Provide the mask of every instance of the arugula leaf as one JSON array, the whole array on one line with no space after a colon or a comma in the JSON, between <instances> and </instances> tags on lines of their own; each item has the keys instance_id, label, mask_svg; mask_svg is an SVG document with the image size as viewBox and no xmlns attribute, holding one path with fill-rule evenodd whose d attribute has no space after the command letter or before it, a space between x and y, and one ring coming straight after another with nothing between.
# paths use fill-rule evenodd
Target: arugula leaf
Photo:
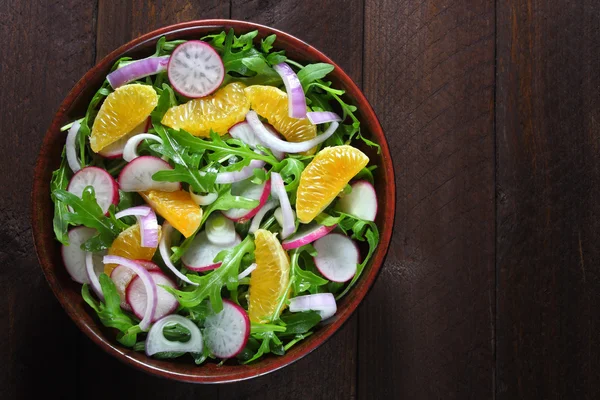
<instances>
[{"instance_id":1,"label":"arugula leaf","mask_svg":"<svg viewBox=\"0 0 600 400\"><path fill-rule=\"evenodd\" d=\"M295 335L297 336L291 341L287 343L284 347L284 351L286 351L290 348L297 343L301 341L307 337L313 334L313 332L308 332L304 334Z\"/></svg>"},{"instance_id":2,"label":"arugula leaf","mask_svg":"<svg viewBox=\"0 0 600 400\"><path fill-rule=\"evenodd\" d=\"M83 225L97 230L98 234L82 245L83 249L89 251L96 251L109 248L115 238L122 230L123 226L113 217L106 217L96 201L93 187L89 186L84 189L81 198L63 189L57 189L53 191L54 198L61 202L66 206L70 206L74 212L67 212L62 216L66 224Z\"/></svg>"},{"instance_id":3,"label":"arugula leaf","mask_svg":"<svg viewBox=\"0 0 600 400\"><path fill-rule=\"evenodd\" d=\"M178 103L173 90L167 83L163 83L161 92L158 99L157 105L151 113L151 119L153 123L160 123L160 122L169 108L178 105Z\"/></svg>"},{"instance_id":4,"label":"arugula leaf","mask_svg":"<svg viewBox=\"0 0 600 400\"><path fill-rule=\"evenodd\" d=\"M286 327L284 326L272 324L263 324L259 323L251 322L251 334L254 334L268 332L286 332Z\"/></svg>"},{"instance_id":5,"label":"arugula leaf","mask_svg":"<svg viewBox=\"0 0 600 400\"><path fill-rule=\"evenodd\" d=\"M369 229L366 230L365 236L369 246L368 254L364 259L362 263L357 266L357 272L341 294L337 295L335 300L338 300L348 293L348 292L356 282L362 273L367 263L371 258L373 253L379 242L379 233L374 223Z\"/></svg>"},{"instance_id":6,"label":"arugula leaf","mask_svg":"<svg viewBox=\"0 0 600 400\"><path fill-rule=\"evenodd\" d=\"M273 47L273 45L276 39L276 34L273 34L266 37L261 40L261 48L264 53L269 53Z\"/></svg>"},{"instance_id":7,"label":"arugula leaf","mask_svg":"<svg viewBox=\"0 0 600 400\"><path fill-rule=\"evenodd\" d=\"M286 191L295 193L298 187L300 180L301 175L305 167L304 163L298 159L290 157L286 157L277 165L272 169L276 172L279 172L283 179L285 183Z\"/></svg>"},{"instance_id":8,"label":"arugula leaf","mask_svg":"<svg viewBox=\"0 0 600 400\"><path fill-rule=\"evenodd\" d=\"M166 287L165 288L177 297L181 306L185 308L195 307L203 301L208 298L214 312L217 313L221 311L223 307L221 294L221 290L223 286L227 285L230 290L237 288L238 282L237 278L240 264L244 255L254 250L254 244L249 235L239 244L231 249L221 252L220 255L223 259L220 267L205 275L201 276L188 274L188 278L199 285L194 287L191 291L181 291Z\"/></svg>"},{"instance_id":9,"label":"arugula leaf","mask_svg":"<svg viewBox=\"0 0 600 400\"><path fill-rule=\"evenodd\" d=\"M105 80L101 87L98 90L93 97L88 106L85 116L82 121L77 135L77 139L80 151L80 162L82 168L89 165L86 159L86 139L91 133L91 126L93 123L98 112L98 106L112 91L110 84Z\"/></svg>"},{"instance_id":10,"label":"arugula leaf","mask_svg":"<svg viewBox=\"0 0 600 400\"><path fill-rule=\"evenodd\" d=\"M305 251L312 251L316 252L311 244L293 250L290 258L291 276L295 277L292 287L294 296L298 295L309 290L312 287L317 286L315 287L326 285L329 281L317 275L310 271L303 270L299 264L300 254Z\"/></svg>"},{"instance_id":11,"label":"arugula leaf","mask_svg":"<svg viewBox=\"0 0 600 400\"><path fill-rule=\"evenodd\" d=\"M303 312L283 314L280 318L285 325L285 331L278 336L284 336L301 334L309 332L314 327L322 320L318 312L314 311L305 311Z\"/></svg>"},{"instance_id":12,"label":"arugula leaf","mask_svg":"<svg viewBox=\"0 0 600 400\"><path fill-rule=\"evenodd\" d=\"M57 240L65 245L69 245L68 234L68 222L64 219L64 215L68 212L68 207L61 201L56 198L54 194L55 190L66 190L68 185L68 169L64 147L63 149L60 167L52 173L51 188L52 195L51 196L55 206L54 210L53 227Z\"/></svg>"},{"instance_id":13,"label":"arugula leaf","mask_svg":"<svg viewBox=\"0 0 600 400\"><path fill-rule=\"evenodd\" d=\"M179 40L167 41L165 36L162 36L157 42L156 46L156 50L152 57L156 57L170 54L177 46L181 44L186 42L186 40Z\"/></svg>"},{"instance_id":14,"label":"arugula leaf","mask_svg":"<svg viewBox=\"0 0 600 400\"><path fill-rule=\"evenodd\" d=\"M297 75L300 82L305 91L305 92L309 89L309 85L314 82L318 80L323 78L334 70L334 66L330 64L326 63L316 63L312 64L308 64L298 71Z\"/></svg>"}]
</instances>

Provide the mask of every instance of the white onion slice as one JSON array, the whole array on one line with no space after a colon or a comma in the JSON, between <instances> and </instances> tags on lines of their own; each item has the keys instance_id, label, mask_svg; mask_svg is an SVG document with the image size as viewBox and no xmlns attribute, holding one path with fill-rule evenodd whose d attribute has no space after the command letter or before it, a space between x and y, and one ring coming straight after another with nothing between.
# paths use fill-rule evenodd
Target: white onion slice
<instances>
[{"instance_id":1,"label":"white onion slice","mask_svg":"<svg viewBox=\"0 0 600 400\"><path fill-rule=\"evenodd\" d=\"M238 275L238 280L240 280L244 278L249 275L256 269L257 265L258 264L254 263L252 264Z\"/></svg>"},{"instance_id":2,"label":"white onion slice","mask_svg":"<svg viewBox=\"0 0 600 400\"><path fill-rule=\"evenodd\" d=\"M333 122L339 122L343 119L335 113L326 111L322 111L320 112L307 112L307 117L311 123L315 125L324 123Z\"/></svg>"},{"instance_id":3,"label":"white onion slice","mask_svg":"<svg viewBox=\"0 0 600 400\"><path fill-rule=\"evenodd\" d=\"M302 86L296 74L289 65L285 63L281 63L273 66L274 69L281 77L285 86L288 98L288 113L290 117L300 119L306 117L307 108L306 104L306 100Z\"/></svg>"},{"instance_id":4,"label":"white onion slice","mask_svg":"<svg viewBox=\"0 0 600 400\"><path fill-rule=\"evenodd\" d=\"M95 267L93 258L94 254L91 252L86 252L85 262L86 268L86 272L91 285L98 298L104 301L104 298L100 283L98 278L98 274Z\"/></svg>"},{"instance_id":5,"label":"white onion slice","mask_svg":"<svg viewBox=\"0 0 600 400\"><path fill-rule=\"evenodd\" d=\"M163 145L163 140L159 136L151 134L145 133L141 133L130 138L127 142L124 148L122 157L125 161L129 162L138 157L137 148L143 140L153 140Z\"/></svg>"},{"instance_id":6,"label":"white onion slice","mask_svg":"<svg viewBox=\"0 0 600 400\"><path fill-rule=\"evenodd\" d=\"M128 216L146 216L153 210L148 206L134 206L136 207L131 207L121 211L115 214L115 218L119 219Z\"/></svg>"},{"instance_id":7,"label":"white onion slice","mask_svg":"<svg viewBox=\"0 0 600 400\"><path fill-rule=\"evenodd\" d=\"M80 126L80 122L76 120L72 125L68 132L66 140L66 156L68 164L70 168L74 173L78 172L82 168L76 154L76 144L77 134L79 130Z\"/></svg>"},{"instance_id":8,"label":"white onion slice","mask_svg":"<svg viewBox=\"0 0 600 400\"><path fill-rule=\"evenodd\" d=\"M145 353L149 356L162 352L179 352L202 353L203 349L203 340L202 335L198 326L188 319L182 316L176 315L169 315L156 322L148 334L145 344ZM189 330L191 335L190 340L186 342L170 341L164 337L163 329L167 326L175 324L180 324Z\"/></svg>"},{"instance_id":9,"label":"white onion slice","mask_svg":"<svg viewBox=\"0 0 600 400\"><path fill-rule=\"evenodd\" d=\"M117 264L131 269L139 276L146 290L147 298L146 310L142 320L139 325L142 331L147 331L150 325L155 313L157 305L157 287L152 277L147 270L136 262L123 257L107 255L103 259L104 264Z\"/></svg>"},{"instance_id":10,"label":"white onion slice","mask_svg":"<svg viewBox=\"0 0 600 400\"><path fill-rule=\"evenodd\" d=\"M252 160L249 165L243 168L239 171L231 172L222 172L218 173L215 182L218 184L227 184L242 181L249 178L253 176L254 170L258 168L263 168L266 162L261 160Z\"/></svg>"},{"instance_id":11,"label":"white onion slice","mask_svg":"<svg viewBox=\"0 0 600 400\"><path fill-rule=\"evenodd\" d=\"M160 241L159 247L159 251L164 263L178 278L187 283L196 286L200 285L193 282L178 270L170 260L170 254L169 250L170 246L170 241L173 230L173 228L166 220L162 227L162 237Z\"/></svg>"},{"instance_id":12,"label":"white onion slice","mask_svg":"<svg viewBox=\"0 0 600 400\"><path fill-rule=\"evenodd\" d=\"M200 206L204 206L212 204L218 198L218 194L216 193L209 193L206 195L199 195L195 193L191 187L189 189L190 195L193 201Z\"/></svg>"},{"instance_id":13,"label":"white onion slice","mask_svg":"<svg viewBox=\"0 0 600 400\"><path fill-rule=\"evenodd\" d=\"M256 133L259 138L266 146L272 150L280 151L290 153L299 153L307 151L331 137L340 124L337 122L332 122L328 129L320 135L312 139L301 142L290 142L284 141L271 135L258 117L255 111L249 111L246 116L246 119Z\"/></svg>"},{"instance_id":14,"label":"white onion slice","mask_svg":"<svg viewBox=\"0 0 600 400\"><path fill-rule=\"evenodd\" d=\"M273 172L271 175L271 193L273 197L278 199L280 204L283 222L282 225L282 238L284 239L293 234L295 227L295 219L293 213L283 180L280 174Z\"/></svg>"},{"instance_id":15,"label":"white onion slice","mask_svg":"<svg viewBox=\"0 0 600 400\"><path fill-rule=\"evenodd\" d=\"M142 78L148 76L156 74L167 69L167 67L170 56L163 56L161 57L152 57L132 62L114 71L107 75L107 80L113 89L116 89L125 84Z\"/></svg>"},{"instance_id":16,"label":"white onion slice","mask_svg":"<svg viewBox=\"0 0 600 400\"><path fill-rule=\"evenodd\" d=\"M277 207L279 208L275 209L274 214L275 219L280 226L283 226L283 216L281 207ZM296 218L296 214L294 210L292 208L292 213L293 219L295 222Z\"/></svg>"},{"instance_id":17,"label":"white onion slice","mask_svg":"<svg viewBox=\"0 0 600 400\"><path fill-rule=\"evenodd\" d=\"M251 224L249 228L249 233L254 233L258 230L263 219L266 214L278 206L278 202L274 200L269 200L257 213L253 218Z\"/></svg>"},{"instance_id":18,"label":"white onion slice","mask_svg":"<svg viewBox=\"0 0 600 400\"><path fill-rule=\"evenodd\" d=\"M158 245L158 221L155 212L148 206L139 206L135 207L132 207L115 214L116 219L128 216L135 216L140 227L141 247L150 248L156 248Z\"/></svg>"},{"instance_id":19,"label":"white onion slice","mask_svg":"<svg viewBox=\"0 0 600 400\"><path fill-rule=\"evenodd\" d=\"M205 224L206 228L205 229L208 240L214 244L224 246L233 244L236 240L236 232L234 222L224 216L221 212L210 215Z\"/></svg>"},{"instance_id":20,"label":"white onion slice","mask_svg":"<svg viewBox=\"0 0 600 400\"><path fill-rule=\"evenodd\" d=\"M329 318L335 314L337 310L337 307L335 299L332 293L319 293L317 294L307 295L295 297L290 300L289 308L290 312L300 312L312 310L317 311L320 315L322 320Z\"/></svg>"}]
</instances>

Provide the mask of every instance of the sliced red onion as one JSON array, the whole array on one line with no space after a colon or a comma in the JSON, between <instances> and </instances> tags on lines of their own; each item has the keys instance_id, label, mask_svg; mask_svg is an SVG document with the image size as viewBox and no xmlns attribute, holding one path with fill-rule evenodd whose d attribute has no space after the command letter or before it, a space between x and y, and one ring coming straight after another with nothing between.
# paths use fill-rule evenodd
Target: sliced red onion
<instances>
[{"instance_id":1,"label":"sliced red onion","mask_svg":"<svg viewBox=\"0 0 600 400\"><path fill-rule=\"evenodd\" d=\"M279 208L275 209L274 214L275 219L280 226L283 226L283 216L281 207L277 207ZM294 210L292 208L292 213L293 219L295 222L296 218L296 214Z\"/></svg>"},{"instance_id":2,"label":"sliced red onion","mask_svg":"<svg viewBox=\"0 0 600 400\"><path fill-rule=\"evenodd\" d=\"M80 122L76 120L72 125L68 132L66 140L66 155L68 164L70 168L74 173L78 172L81 168L80 162L77 157L76 146L77 133L78 133L80 126Z\"/></svg>"},{"instance_id":3,"label":"sliced red onion","mask_svg":"<svg viewBox=\"0 0 600 400\"><path fill-rule=\"evenodd\" d=\"M278 206L278 202L274 200L269 200L257 213L253 218L251 224L249 228L249 233L254 233L258 230L263 219L266 214Z\"/></svg>"},{"instance_id":4,"label":"sliced red onion","mask_svg":"<svg viewBox=\"0 0 600 400\"><path fill-rule=\"evenodd\" d=\"M192 188L190 187L189 189L190 195L193 201L200 206L204 206L212 204L218 198L218 194L216 193L209 193L206 195L199 195L195 193L194 192Z\"/></svg>"},{"instance_id":5,"label":"sliced red onion","mask_svg":"<svg viewBox=\"0 0 600 400\"><path fill-rule=\"evenodd\" d=\"M121 218L127 216L135 216L140 226L141 247L152 248L156 248L158 245L158 238L159 234L157 216L150 206L138 206L136 207L132 207L115 214L115 218Z\"/></svg>"},{"instance_id":6,"label":"sliced red onion","mask_svg":"<svg viewBox=\"0 0 600 400\"><path fill-rule=\"evenodd\" d=\"M86 272L91 285L98 298L104 301L104 298L100 283L98 278L98 274L95 267L93 258L94 254L91 252L86 252L85 265L86 263Z\"/></svg>"},{"instance_id":7,"label":"sliced red onion","mask_svg":"<svg viewBox=\"0 0 600 400\"><path fill-rule=\"evenodd\" d=\"M283 222L282 225L282 238L284 239L293 234L295 227L295 220L289 198L285 189L285 186L280 174L273 172L271 175L271 193L273 197L278 199L280 204Z\"/></svg>"},{"instance_id":8,"label":"sliced red onion","mask_svg":"<svg viewBox=\"0 0 600 400\"><path fill-rule=\"evenodd\" d=\"M343 119L335 113L326 111L322 111L320 112L307 112L307 117L311 123L316 125L319 124L331 122L339 122Z\"/></svg>"},{"instance_id":9,"label":"sliced red onion","mask_svg":"<svg viewBox=\"0 0 600 400\"><path fill-rule=\"evenodd\" d=\"M196 286L200 285L193 282L178 270L170 260L170 254L169 250L170 246L170 241L173 230L173 228L166 220L162 227L162 237L160 241L159 248L160 254L165 264L178 278L187 283Z\"/></svg>"},{"instance_id":10,"label":"sliced red onion","mask_svg":"<svg viewBox=\"0 0 600 400\"><path fill-rule=\"evenodd\" d=\"M114 71L107 75L107 80L113 89L115 89L127 83L149 76L154 75L162 71L166 70L170 56L164 56L160 57L152 57L132 62Z\"/></svg>"},{"instance_id":11,"label":"sliced red onion","mask_svg":"<svg viewBox=\"0 0 600 400\"><path fill-rule=\"evenodd\" d=\"M137 148L143 140L153 140L161 144L163 144L162 140L159 136L151 134L146 133L142 133L129 138L124 148L122 157L125 161L129 162L138 157Z\"/></svg>"},{"instance_id":12,"label":"sliced red onion","mask_svg":"<svg viewBox=\"0 0 600 400\"><path fill-rule=\"evenodd\" d=\"M256 149L258 145L264 146L266 145L257 138L256 134L247 121L243 121L236 124L228 130L232 137L240 140L250 147ZM267 130L273 137L278 138L280 137L278 133L270 125L266 124L265 127ZM276 151L272 151L274 156L279 160L282 160L285 156L285 152Z\"/></svg>"},{"instance_id":13,"label":"sliced red onion","mask_svg":"<svg viewBox=\"0 0 600 400\"><path fill-rule=\"evenodd\" d=\"M259 168L263 168L266 163L261 160L252 160L249 165L243 168L239 171L231 172L224 172L218 173L215 182L218 184L227 184L242 181L249 178L253 176L255 169Z\"/></svg>"},{"instance_id":14,"label":"sliced red onion","mask_svg":"<svg viewBox=\"0 0 600 400\"><path fill-rule=\"evenodd\" d=\"M312 139L301 142L288 142L272 136L258 117L255 111L249 111L246 116L246 119L256 133L259 138L266 146L272 150L280 151L290 153L299 153L307 151L331 137L340 124L337 122L332 122L328 129L320 135Z\"/></svg>"},{"instance_id":15,"label":"sliced red onion","mask_svg":"<svg viewBox=\"0 0 600 400\"><path fill-rule=\"evenodd\" d=\"M200 330L196 324L190 320L180 315L173 314L165 317L156 322L148 334L145 344L145 351L148 356L163 352L179 352L202 353L203 349L203 339ZM166 326L170 326L175 324L180 324L189 330L191 337L187 342L171 341L165 338L163 330Z\"/></svg>"},{"instance_id":16,"label":"sliced red onion","mask_svg":"<svg viewBox=\"0 0 600 400\"><path fill-rule=\"evenodd\" d=\"M337 310L336 302L332 293L319 293L316 294L300 296L290 299L289 308L290 312L300 312L312 310L317 311L320 315L322 320L329 318L335 314Z\"/></svg>"},{"instance_id":17,"label":"sliced red onion","mask_svg":"<svg viewBox=\"0 0 600 400\"><path fill-rule=\"evenodd\" d=\"M252 264L238 275L238 280L240 280L244 278L249 275L256 269L257 265L258 264L254 263Z\"/></svg>"},{"instance_id":18,"label":"sliced red onion","mask_svg":"<svg viewBox=\"0 0 600 400\"><path fill-rule=\"evenodd\" d=\"M233 244L235 242L237 234L235 229L234 222L224 216L221 212L211 214L206 222L205 227L206 234L209 241L214 244L224 246Z\"/></svg>"},{"instance_id":19,"label":"sliced red onion","mask_svg":"<svg viewBox=\"0 0 600 400\"><path fill-rule=\"evenodd\" d=\"M289 65L285 63L281 63L274 66L274 69L281 77L285 86L288 97L288 112L290 117L299 119L306 118L307 109L306 100L302 86L296 74Z\"/></svg>"},{"instance_id":20,"label":"sliced red onion","mask_svg":"<svg viewBox=\"0 0 600 400\"><path fill-rule=\"evenodd\" d=\"M144 331L148 330L155 313L157 305L157 287L150 273L142 266L136 262L123 257L107 255L103 259L104 264L117 264L131 269L139 276L145 288L147 296L147 303L145 313L142 320L139 325L143 332Z\"/></svg>"}]
</instances>

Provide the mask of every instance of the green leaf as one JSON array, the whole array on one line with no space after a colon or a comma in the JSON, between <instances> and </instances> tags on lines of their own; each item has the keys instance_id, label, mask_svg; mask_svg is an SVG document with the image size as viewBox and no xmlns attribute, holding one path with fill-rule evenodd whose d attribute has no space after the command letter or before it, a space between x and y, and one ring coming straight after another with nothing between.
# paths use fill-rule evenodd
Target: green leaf
<instances>
[{"instance_id":1,"label":"green leaf","mask_svg":"<svg viewBox=\"0 0 600 400\"><path fill-rule=\"evenodd\" d=\"M88 106L85 116L82 121L77 136L77 140L80 153L80 162L82 168L89 165L86 155L86 148L87 150L86 141L87 137L91 134L91 128L98 112L99 104L113 91L106 79L104 82L92 98Z\"/></svg>"},{"instance_id":2,"label":"green leaf","mask_svg":"<svg viewBox=\"0 0 600 400\"><path fill-rule=\"evenodd\" d=\"M304 163L298 159L290 157L286 157L273 169L280 174L285 183L286 191L290 192L294 192L297 190L300 180L301 175L305 167Z\"/></svg>"},{"instance_id":3,"label":"green leaf","mask_svg":"<svg viewBox=\"0 0 600 400\"><path fill-rule=\"evenodd\" d=\"M242 48L242 50L247 50L251 48L253 48L253 39L257 36L258 32L258 30L254 30L249 32L245 34L243 34L238 37L234 36L233 39L233 43L232 47L235 48Z\"/></svg>"},{"instance_id":4,"label":"green leaf","mask_svg":"<svg viewBox=\"0 0 600 400\"><path fill-rule=\"evenodd\" d=\"M308 90L308 86L315 81L323 78L334 70L334 66L330 64L326 63L317 63L313 64L309 64L300 70L297 74L299 80L306 92Z\"/></svg>"},{"instance_id":5,"label":"green leaf","mask_svg":"<svg viewBox=\"0 0 600 400\"><path fill-rule=\"evenodd\" d=\"M251 334L254 334L268 332L282 332L280 333L286 332L286 327L284 326L272 324L263 324L252 322L251 323Z\"/></svg>"},{"instance_id":6,"label":"green leaf","mask_svg":"<svg viewBox=\"0 0 600 400\"><path fill-rule=\"evenodd\" d=\"M51 196L54 203L54 210L53 227L55 235L58 241L65 245L69 245L68 236L68 223L64 217L68 212L68 207L61 201L55 197L54 192L58 190L66 190L68 183L68 168L65 153L65 149L63 148L61 163L59 168L52 173L51 188L52 196Z\"/></svg>"},{"instance_id":7,"label":"green leaf","mask_svg":"<svg viewBox=\"0 0 600 400\"><path fill-rule=\"evenodd\" d=\"M314 311L304 311L306 312L290 313L284 314L280 317L281 321L285 324L286 329L284 333L279 334L280 337L285 336L291 335L302 334L308 332L320 322L321 318L318 312Z\"/></svg>"},{"instance_id":8,"label":"green leaf","mask_svg":"<svg viewBox=\"0 0 600 400\"><path fill-rule=\"evenodd\" d=\"M269 53L273 47L273 45L276 39L276 34L273 34L266 37L261 40L261 48L264 53Z\"/></svg>"},{"instance_id":9,"label":"green leaf","mask_svg":"<svg viewBox=\"0 0 600 400\"><path fill-rule=\"evenodd\" d=\"M279 51L277 52L273 52L271 53L266 57L267 61L271 66L285 62L289 59L285 56L285 51Z\"/></svg>"},{"instance_id":10,"label":"green leaf","mask_svg":"<svg viewBox=\"0 0 600 400\"><path fill-rule=\"evenodd\" d=\"M313 273L313 272L302 269L299 264L301 253L305 251L314 251L314 247L309 245L296 249L292 250L290 259L291 275L294 279L292 285L293 295L296 296L304 292L309 291L311 287L316 287L326 285L329 281Z\"/></svg>"},{"instance_id":11,"label":"green leaf","mask_svg":"<svg viewBox=\"0 0 600 400\"><path fill-rule=\"evenodd\" d=\"M151 119L153 123L160 123L160 122L169 108L173 107L178 105L177 99L173 90L168 84L164 83L162 85L162 91L158 99L157 105L151 114Z\"/></svg>"}]
</instances>

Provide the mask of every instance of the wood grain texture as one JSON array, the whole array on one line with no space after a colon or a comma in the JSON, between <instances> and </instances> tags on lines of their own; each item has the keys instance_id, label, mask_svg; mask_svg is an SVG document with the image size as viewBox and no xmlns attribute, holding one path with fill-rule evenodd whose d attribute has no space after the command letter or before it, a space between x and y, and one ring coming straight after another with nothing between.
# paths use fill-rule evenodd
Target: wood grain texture
<instances>
[{"instance_id":1,"label":"wood grain texture","mask_svg":"<svg viewBox=\"0 0 600 400\"><path fill-rule=\"evenodd\" d=\"M497 247L498 290L497 327L497 398L594 399L600 397L600 364L598 331L600 327L600 314L595 306L600 303L599 203L600 179L599 127L600 95L599 49L600 41L600 5L594 1L515 1L498 2L498 23L497 49L498 59L497 106Z\"/></svg>"},{"instance_id":2,"label":"wood grain texture","mask_svg":"<svg viewBox=\"0 0 600 400\"><path fill-rule=\"evenodd\" d=\"M465 2L441 1L388 1L366 3L365 28L364 91L374 107L389 139L396 170L398 204L394 237L386 263L375 286L360 309L358 398L431 398L484 399L493 397L494 269L494 5L488 0Z\"/></svg>"},{"instance_id":3,"label":"wood grain texture","mask_svg":"<svg viewBox=\"0 0 600 400\"><path fill-rule=\"evenodd\" d=\"M2 398L32 398L38 387L50 387L66 399L75 397L73 384L67 380L55 381L56 375L47 373L48 365L47 360L52 360L55 368L68 376L75 372L74 353L68 350L79 333L53 296L39 267L33 247L29 216L29 206L35 157L50 120L68 91L93 63L94 27L92 23L93 6L80 1L68 0L61 2L44 2L2 1L0 5L0 34L3 39L3 50L0 56L0 131L2 136L0 182L3 192L0 198L0 291L2 298L0 302L0 343L0 356L2 360L0 384ZM35 386L31 383L30 377L35 377Z\"/></svg>"}]
</instances>

